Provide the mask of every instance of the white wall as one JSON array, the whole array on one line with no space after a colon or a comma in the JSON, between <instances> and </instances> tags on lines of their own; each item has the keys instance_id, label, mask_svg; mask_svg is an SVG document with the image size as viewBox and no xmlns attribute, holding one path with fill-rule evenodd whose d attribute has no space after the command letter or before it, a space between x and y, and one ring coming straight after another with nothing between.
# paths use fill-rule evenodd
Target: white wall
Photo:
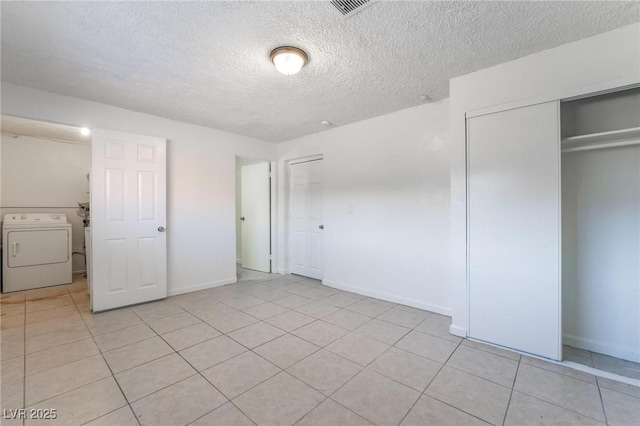
<instances>
[{"instance_id":1,"label":"white wall","mask_svg":"<svg viewBox=\"0 0 640 426\"><path fill-rule=\"evenodd\" d=\"M89 183L86 176L90 169L90 147L85 144L59 142L25 136L13 136L2 134L2 149L4 154L1 171L3 176L2 207L38 207L42 206L61 207L76 207L78 202L88 202Z\"/></svg>"},{"instance_id":2,"label":"white wall","mask_svg":"<svg viewBox=\"0 0 640 426\"><path fill-rule=\"evenodd\" d=\"M281 219L278 227L279 271L287 271L286 225L283 220L288 210L286 195L287 180L285 176L287 160L320 154L324 156L324 284L449 315L451 302L449 293L450 273L449 245L450 239L448 101L444 100L351 124L294 140L278 144L279 172L279 199L278 212Z\"/></svg>"},{"instance_id":3,"label":"white wall","mask_svg":"<svg viewBox=\"0 0 640 426\"><path fill-rule=\"evenodd\" d=\"M562 162L563 290L563 333L567 344L634 361L640 361L640 145L624 147L567 153L563 154Z\"/></svg>"},{"instance_id":4,"label":"white wall","mask_svg":"<svg viewBox=\"0 0 640 426\"><path fill-rule=\"evenodd\" d=\"M77 202L89 202L89 183L86 177L90 169L90 152L88 144L67 143L24 136L13 137L2 133L1 148L3 155L0 169L3 185L0 206L0 217L12 213L40 213L51 212L65 214L72 225L72 248L74 252L84 253L84 233L82 219L78 214ZM72 267L75 272L85 271L84 257L74 254Z\"/></svg>"},{"instance_id":5,"label":"white wall","mask_svg":"<svg viewBox=\"0 0 640 426\"><path fill-rule=\"evenodd\" d=\"M452 333L466 336L468 324L468 309L466 275L466 192L465 113L485 108L523 105L571 97L640 82L640 23L626 27L535 54L450 80L451 156L451 190L453 283L452 288L453 316Z\"/></svg>"},{"instance_id":6,"label":"white wall","mask_svg":"<svg viewBox=\"0 0 640 426\"><path fill-rule=\"evenodd\" d=\"M276 159L276 145L259 140L93 102L14 85L2 82L1 107L2 113L11 115L80 126L97 127L161 137L168 139L167 189L168 211L168 282L170 295L236 281L235 216L235 163L236 155L269 159Z\"/></svg>"}]
</instances>

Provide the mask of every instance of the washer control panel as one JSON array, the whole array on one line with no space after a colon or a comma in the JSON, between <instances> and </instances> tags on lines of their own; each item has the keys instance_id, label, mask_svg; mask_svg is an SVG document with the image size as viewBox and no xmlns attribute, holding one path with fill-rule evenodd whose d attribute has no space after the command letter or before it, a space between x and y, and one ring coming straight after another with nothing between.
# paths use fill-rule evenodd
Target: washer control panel
<instances>
[{"instance_id":1,"label":"washer control panel","mask_svg":"<svg viewBox=\"0 0 640 426\"><path fill-rule=\"evenodd\" d=\"M36 224L40 223L53 224L67 224L67 219L65 214L47 213L15 213L13 214L6 214L4 217L4 224Z\"/></svg>"}]
</instances>

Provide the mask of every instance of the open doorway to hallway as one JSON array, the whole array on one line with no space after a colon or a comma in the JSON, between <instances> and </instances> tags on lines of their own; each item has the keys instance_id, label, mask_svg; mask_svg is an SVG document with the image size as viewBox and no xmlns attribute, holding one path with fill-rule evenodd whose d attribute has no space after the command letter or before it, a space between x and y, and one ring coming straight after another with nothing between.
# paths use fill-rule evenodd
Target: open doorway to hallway
<instances>
[{"instance_id":1,"label":"open doorway to hallway","mask_svg":"<svg viewBox=\"0 0 640 426\"><path fill-rule=\"evenodd\" d=\"M241 269L267 273L271 273L271 194L270 163L265 160L241 157L236 157L236 253L237 263ZM239 280L242 274L238 273Z\"/></svg>"}]
</instances>

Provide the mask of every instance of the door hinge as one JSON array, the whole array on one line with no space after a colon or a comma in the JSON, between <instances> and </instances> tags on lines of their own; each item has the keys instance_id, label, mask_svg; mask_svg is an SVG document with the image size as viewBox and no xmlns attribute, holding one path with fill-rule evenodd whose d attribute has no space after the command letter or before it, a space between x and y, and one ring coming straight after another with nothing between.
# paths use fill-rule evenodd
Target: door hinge
<instances>
[{"instance_id":1,"label":"door hinge","mask_svg":"<svg viewBox=\"0 0 640 426\"><path fill-rule=\"evenodd\" d=\"M270 178L274 177L272 176L272 172L269 172L269 178Z\"/></svg>"},{"instance_id":2,"label":"door hinge","mask_svg":"<svg viewBox=\"0 0 640 426\"><path fill-rule=\"evenodd\" d=\"M270 254L269 256L269 260L273 260L273 255Z\"/></svg>"}]
</instances>

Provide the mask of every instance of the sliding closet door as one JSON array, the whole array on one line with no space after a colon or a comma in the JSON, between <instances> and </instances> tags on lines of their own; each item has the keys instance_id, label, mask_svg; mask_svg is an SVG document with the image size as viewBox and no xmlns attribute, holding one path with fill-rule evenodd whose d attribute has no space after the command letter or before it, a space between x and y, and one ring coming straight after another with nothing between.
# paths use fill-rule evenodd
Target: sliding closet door
<instances>
[{"instance_id":1,"label":"sliding closet door","mask_svg":"<svg viewBox=\"0 0 640 426\"><path fill-rule=\"evenodd\" d=\"M468 266L470 318L469 337L553 359L561 358L560 319L560 173L559 102L552 102L467 118L468 182Z\"/></svg>"}]
</instances>

